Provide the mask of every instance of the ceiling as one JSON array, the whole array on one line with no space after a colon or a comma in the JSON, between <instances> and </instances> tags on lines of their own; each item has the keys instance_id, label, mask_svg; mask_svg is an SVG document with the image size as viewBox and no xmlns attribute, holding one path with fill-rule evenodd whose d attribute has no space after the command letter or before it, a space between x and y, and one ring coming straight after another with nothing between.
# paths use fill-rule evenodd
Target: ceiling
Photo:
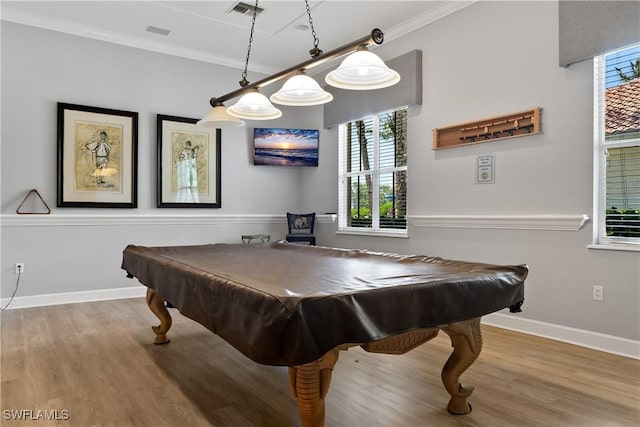
<instances>
[{"instance_id":1,"label":"ceiling","mask_svg":"<svg viewBox=\"0 0 640 427\"><path fill-rule=\"evenodd\" d=\"M3 20L189 58L243 69L245 63L252 16L231 12L239 0L189 1L3 1L1 3L1 16ZM474 1L398 1L366 1L310 0L309 5L320 48L327 52L370 34L374 27L384 31L387 42L467 6ZM271 74L310 59L308 52L314 45L304 0L279 1L263 0L258 5L265 10L257 16L249 66L250 71ZM170 30L168 36L146 31L149 26ZM245 4L255 5L255 0L244 0Z\"/></svg>"}]
</instances>

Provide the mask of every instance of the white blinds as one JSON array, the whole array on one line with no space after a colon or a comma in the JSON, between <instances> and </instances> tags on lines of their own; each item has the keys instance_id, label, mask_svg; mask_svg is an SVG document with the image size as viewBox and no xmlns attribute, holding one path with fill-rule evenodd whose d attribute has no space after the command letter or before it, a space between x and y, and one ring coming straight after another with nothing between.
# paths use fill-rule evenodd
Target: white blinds
<instances>
[{"instance_id":1,"label":"white blinds","mask_svg":"<svg viewBox=\"0 0 640 427\"><path fill-rule=\"evenodd\" d=\"M607 148L606 155L606 235L610 237L629 237L640 238L640 146L628 146L616 148Z\"/></svg>"},{"instance_id":2,"label":"white blinds","mask_svg":"<svg viewBox=\"0 0 640 427\"><path fill-rule=\"evenodd\" d=\"M397 230L406 230L407 194L407 140L406 136L407 110L403 109L384 113L349 122L340 126L339 205L339 229L357 228Z\"/></svg>"},{"instance_id":3,"label":"white blinds","mask_svg":"<svg viewBox=\"0 0 640 427\"><path fill-rule=\"evenodd\" d=\"M598 199L598 210L597 215L600 219L598 226L598 239L602 242L640 242L640 44L633 47L611 53L603 57L597 57L595 61L595 90L596 104L594 120L596 125L597 161L599 166L597 171Z\"/></svg>"}]
</instances>

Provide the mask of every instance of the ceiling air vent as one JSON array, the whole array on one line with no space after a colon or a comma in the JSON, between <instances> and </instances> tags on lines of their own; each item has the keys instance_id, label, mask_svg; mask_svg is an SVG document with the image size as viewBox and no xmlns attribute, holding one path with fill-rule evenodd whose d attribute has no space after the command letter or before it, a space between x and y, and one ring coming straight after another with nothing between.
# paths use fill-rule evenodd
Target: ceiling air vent
<instances>
[{"instance_id":1,"label":"ceiling air vent","mask_svg":"<svg viewBox=\"0 0 640 427\"><path fill-rule=\"evenodd\" d=\"M146 30L148 32L149 32L161 35L166 36L171 32L171 30L153 26L148 26Z\"/></svg>"},{"instance_id":2,"label":"ceiling air vent","mask_svg":"<svg viewBox=\"0 0 640 427\"><path fill-rule=\"evenodd\" d=\"M261 7L257 7L241 2L236 3L227 13L236 13L244 15L252 16L254 12L254 8L256 11L256 15L258 15L265 10Z\"/></svg>"}]
</instances>

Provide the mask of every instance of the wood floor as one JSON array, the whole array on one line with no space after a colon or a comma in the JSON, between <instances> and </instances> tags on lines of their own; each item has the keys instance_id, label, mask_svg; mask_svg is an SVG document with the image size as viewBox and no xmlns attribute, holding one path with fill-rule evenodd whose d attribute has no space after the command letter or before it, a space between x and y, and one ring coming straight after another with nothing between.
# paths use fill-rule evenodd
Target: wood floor
<instances>
[{"instance_id":1,"label":"wood floor","mask_svg":"<svg viewBox=\"0 0 640 427\"><path fill-rule=\"evenodd\" d=\"M250 427L281 427L298 426L297 407L288 389L287 368L256 365L225 342L196 323L171 310L174 321L168 345L154 347L151 326L158 323L142 298L11 310L2 313L0 426L59 426L73 427L108 426L176 427L181 426ZM326 403L326 427L519 426L587 426L600 427L640 425L640 361L522 334L484 326L484 349L479 358L462 377L463 382L477 387L470 399L474 411L465 416L452 416L445 410L449 398L440 380L440 371L450 352L450 340L443 333L432 341L402 356L367 353L358 348L340 353ZM33 410L32 418L45 409L67 420L11 420L8 410Z\"/></svg>"}]
</instances>

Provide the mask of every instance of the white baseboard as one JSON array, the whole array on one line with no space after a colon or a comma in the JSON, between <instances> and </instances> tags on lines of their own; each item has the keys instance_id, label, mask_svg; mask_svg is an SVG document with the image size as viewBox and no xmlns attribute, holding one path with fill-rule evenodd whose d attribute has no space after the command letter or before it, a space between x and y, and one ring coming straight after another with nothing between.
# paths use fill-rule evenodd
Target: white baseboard
<instances>
[{"instance_id":1,"label":"white baseboard","mask_svg":"<svg viewBox=\"0 0 640 427\"><path fill-rule=\"evenodd\" d=\"M141 297L145 296L147 287L141 285L132 287L99 290L37 295L31 296L15 297L9 305L7 309L14 309L64 304L88 302L128 298ZM3 298L0 303L3 308L9 303L10 298Z\"/></svg>"},{"instance_id":2,"label":"white baseboard","mask_svg":"<svg viewBox=\"0 0 640 427\"><path fill-rule=\"evenodd\" d=\"M558 325L533 320L500 313L493 313L482 317L482 323L488 325L546 338L627 357L636 359L640 359L640 341L636 341L615 336L594 332Z\"/></svg>"},{"instance_id":3,"label":"white baseboard","mask_svg":"<svg viewBox=\"0 0 640 427\"><path fill-rule=\"evenodd\" d=\"M619 337L547 323L500 313L493 313L482 317L482 323L488 325L523 333L542 337L636 359L640 359L640 341L636 341ZM16 297L7 309L14 309L54 305L108 300L141 297L145 295L147 287L141 285L139 286L111 289ZM0 301L2 308L8 303L10 299L6 298Z\"/></svg>"}]
</instances>

